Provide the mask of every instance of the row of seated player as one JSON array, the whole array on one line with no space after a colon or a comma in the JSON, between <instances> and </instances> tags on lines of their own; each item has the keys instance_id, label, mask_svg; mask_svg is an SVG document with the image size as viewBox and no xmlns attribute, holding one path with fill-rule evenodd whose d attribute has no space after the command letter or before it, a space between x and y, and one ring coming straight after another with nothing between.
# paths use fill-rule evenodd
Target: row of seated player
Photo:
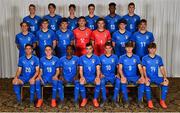
<instances>
[{"instance_id":1,"label":"row of seated player","mask_svg":"<svg viewBox=\"0 0 180 113\"><path fill-rule=\"evenodd\" d=\"M79 96L81 96L82 100L80 106L83 107L86 105L88 100L86 94L86 89L84 85L90 83L95 85L93 104L96 107L104 107L108 102L106 96L106 89L105 85L109 82L114 86L114 94L112 99L113 103L116 107L119 107L119 103L117 102L117 98L121 89L123 95L123 99L124 107L128 108L130 103L128 98L127 85L130 82L138 86L138 106L141 108L145 107L143 105L142 99L144 95L144 92L146 92L146 96L149 108L153 108L153 103L151 97L151 91L150 84L155 83L161 87L161 93L160 104L162 108L167 108L165 101L168 90L168 83L167 74L164 67L162 59L159 55L156 54L156 43L151 43L148 47L148 54L142 58L142 62L140 61L140 57L134 54L133 53L134 43L130 41L131 42L126 43L125 46L126 53L118 59L117 55L112 54L112 50L113 48L112 43L108 42L107 41L104 47L106 53L99 57L93 54L93 47L91 43L86 43L86 54L80 57L74 56L73 53L73 47L70 45L67 46L66 51L66 56L59 58L53 55L53 48L49 45L45 47L45 56L39 60L36 56L32 55L33 48L32 45L28 44L25 47L25 56L20 57L18 64L18 68L15 76L12 82L17 99L16 107L22 105L21 96L20 91L22 86L27 83L30 83L30 106L33 107L34 105L34 98L35 92L38 100L35 106L39 108L42 106L43 102L41 91L41 87L51 83L52 87L52 95L51 106L56 108L57 104L56 99L58 91L58 93L60 100L58 104L59 108L63 107L65 103L64 98L64 93L63 84L70 83L74 84L74 104L77 109L79 106ZM100 106L97 99L101 90L103 100ZM163 77L159 77L158 72L159 68ZM136 72L139 71L139 74Z\"/></svg>"},{"instance_id":2,"label":"row of seated player","mask_svg":"<svg viewBox=\"0 0 180 113\"><path fill-rule=\"evenodd\" d=\"M112 3L109 3L109 13L108 15L104 17L106 21L106 26L108 30L112 33L118 29L117 22L122 18L126 19L128 23L127 27L126 27L128 31L133 32L137 31L137 25L140 20L140 17L134 13L135 9L135 5L133 2L129 3L128 8L128 14L125 14L127 15L121 17L120 15L116 14L116 5L113 1ZM24 17L23 21L28 23L30 26L30 32L34 33L39 30L39 26L41 22L41 19L44 18L49 20L49 28L54 31L57 31L58 29L58 25L60 24L62 17L55 12L56 8L56 5L52 3L51 2L48 6L49 14L41 18L41 17L36 15L36 8L34 4L30 4L29 7L29 15L25 17ZM94 10L95 12L95 5L93 4L89 4L88 7L89 14L85 17L87 22L86 26L90 28L91 30L95 30L97 28L96 23L96 22L99 17L100 16L95 15ZM75 16L76 7L75 4L70 4L69 7L68 27L69 30L73 30L78 27L78 17Z\"/></svg>"},{"instance_id":3,"label":"row of seated player","mask_svg":"<svg viewBox=\"0 0 180 113\"><path fill-rule=\"evenodd\" d=\"M105 21L102 17L97 20L97 30L92 31L88 28L85 26L86 22L84 17L80 17L78 21L79 27L74 30L73 32L69 30L68 31L67 25L68 27L68 20L65 18L63 18L60 25L60 29L55 32L55 33L51 30L48 29L48 25L49 23L47 19L43 20L41 26L41 30L39 30L34 36L33 34L28 32L28 25L26 22L22 22L21 25L22 32L16 35L16 41L15 41L19 50L19 56L24 56L25 52L24 48L26 44L30 44L34 45L34 49L36 49L36 52L39 57L45 56L45 52L44 52L46 44L47 45L51 45L56 52L56 54L59 58L66 55L66 49L67 45L71 45L70 44L75 46L75 55L80 56L86 54L86 43L90 42L91 41L93 45L94 49L94 53L98 56L104 54L104 46L107 41L112 41L115 53L118 56L125 54L125 44L129 41L133 41L135 44L135 54L136 54L141 58L146 55L148 54L147 46L152 42L154 41L154 37L152 33L148 31L147 30L147 21L144 19L141 20L139 24L139 28L138 32L133 33L133 34L125 29L125 28L127 24L126 20L123 19L118 22L119 30L115 31L111 36L110 32L105 28Z\"/></svg>"}]
</instances>

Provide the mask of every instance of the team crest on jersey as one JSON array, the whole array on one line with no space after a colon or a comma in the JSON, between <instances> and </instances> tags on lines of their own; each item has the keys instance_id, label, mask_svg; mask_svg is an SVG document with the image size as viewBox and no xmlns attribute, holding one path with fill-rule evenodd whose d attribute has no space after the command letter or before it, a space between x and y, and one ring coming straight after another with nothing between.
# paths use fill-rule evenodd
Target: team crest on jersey
<instances>
[{"instance_id":1,"label":"team crest on jersey","mask_svg":"<svg viewBox=\"0 0 180 113\"><path fill-rule=\"evenodd\" d=\"M32 38L28 37L28 41L31 41L31 39Z\"/></svg>"},{"instance_id":2,"label":"team crest on jersey","mask_svg":"<svg viewBox=\"0 0 180 113\"><path fill-rule=\"evenodd\" d=\"M114 58L111 60L113 64L114 61Z\"/></svg>"},{"instance_id":3,"label":"team crest on jersey","mask_svg":"<svg viewBox=\"0 0 180 113\"><path fill-rule=\"evenodd\" d=\"M129 36L125 35L125 38L128 39L128 37Z\"/></svg>"},{"instance_id":4,"label":"team crest on jersey","mask_svg":"<svg viewBox=\"0 0 180 113\"><path fill-rule=\"evenodd\" d=\"M86 32L85 35L88 36L88 32Z\"/></svg>"},{"instance_id":5,"label":"team crest on jersey","mask_svg":"<svg viewBox=\"0 0 180 113\"><path fill-rule=\"evenodd\" d=\"M137 36L137 38L140 38L140 36Z\"/></svg>"},{"instance_id":6,"label":"team crest on jersey","mask_svg":"<svg viewBox=\"0 0 180 113\"><path fill-rule=\"evenodd\" d=\"M95 63L95 59L92 59L92 63Z\"/></svg>"},{"instance_id":7,"label":"team crest on jersey","mask_svg":"<svg viewBox=\"0 0 180 113\"><path fill-rule=\"evenodd\" d=\"M157 59L156 62L157 65L159 63Z\"/></svg>"},{"instance_id":8,"label":"team crest on jersey","mask_svg":"<svg viewBox=\"0 0 180 113\"><path fill-rule=\"evenodd\" d=\"M67 34L67 38L69 38L69 34Z\"/></svg>"},{"instance_id":9,"label":"team crest on jersey","mask_svg":"<svg viewBox=\"0 0 180 113\"><path fill-rule=\"evenodd\" d=\"M36 19L35 21L36 25L38 23Z\"/></svg>"},{"instance_id":10,"label":"team crest on jersey","mask_svg":"<svg viewBox=\"0 0 180 113\"><path fill-rule=\"evenodd\" d=\"M51 65L55 65L55 61L50 62L53 64Z\"/></svg>"},{"instance_id":11,"label":"team crest on jersey","mask_svg":"<svg viewBox=\"0 0 180 113\"><path fill-rule=\"evenodd\" d=\"M136 18L134 18L134 21L136 21Z\"/></svg>"},{"instance_id":12,"label":"team crest on jersey","mask_svg":"<svg viewBox=\"0 0 180 113\"><path fill-rule=\"evenodd\" d=\"M72 61L72 64L75 64L75 61Z\"/></svg>"},{"instance_id":13,"label":"team crest on jersey","mask_svg":"<svg viewBox=\"0 0 180 113\"><path fill-rule=\"evenodd\" d=\"M40 37L42 37L41 33L39 36Z\"/></svg>"},{"instance_id":14,"label":"team crest on jersey","mask_svg":"<svg viewBox=\"0 0 180 113\"><path fill-rule=\"evenodd\" d=\"M50 38L50 34L48 34L48 38Z\"/></svg>"},{"instance_id":15,"label":"team crest on jersey","mask_svg":"<svg viewBox=\"0 0 180 113\"><path fill-rule=\"evenodd\" d=\"M150 62L148 59L147 63L149 64Z\"/></svg>"},{"instance_id":16,"label":"team crest on jersey","mask_svg":"<svg viewBox=\"0 0 180 113\"><path fill-rule=\"evenodd\" d=\"M149 37L150 36L146 35L146 39L149 39Z\"/></svg>"},{"instance_id":17,"label":"team crest on jersey","mask_svg":"<svg viewBox=\"0 0 180 113\"><path fill-rule=\"evenodd\" d=\"M133 62L136 63L136 59L133 59Z\"/></svg>"},{"instance_id":18,"label":"team crest on jersey","mask_svg":"<svg viewBox=\"0 0 180 113\"><path fill-rule=\"evenodd\" d=\"M29 62L31 63L32 66L34 63L34 61Z\"/></svg>"}]
</instances>

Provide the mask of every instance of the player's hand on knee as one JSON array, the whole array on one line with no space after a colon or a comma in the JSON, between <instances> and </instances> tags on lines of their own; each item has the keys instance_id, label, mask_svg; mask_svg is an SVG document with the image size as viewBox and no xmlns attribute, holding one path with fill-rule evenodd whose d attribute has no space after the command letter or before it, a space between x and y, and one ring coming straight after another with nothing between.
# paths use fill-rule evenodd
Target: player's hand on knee
<instances>
[{"instance_id":1,"label":"player's hand on knee","mask_svg":"<svg viewBox=\"0 0 180 113\"><path fill-rule=\"evenodd\" d=\"M120 76L116 75L115 76L116 78L121 79Z\"/></svg>"},{"instance_id":2,"label":"player's hand on knee","mask_svg":"<svg viewBox=\"0 0 180 113\"><path fill-rule=\"evenodd\" d=\"M147 76L145 79L145 83L147 87L148 86L150 85L150 80Z\"/></svg>"},{"instance_id":3,"label":"player's hand on knee","mask_svg":"<svg viewBox=\"0 0 180 113\"><path fill-rule=\"evenodd\" d=\"M30 84L35 84L35 79L33 78L32 77L29 81Z\"/></svg>"},{"instance_id":4,"label":"player's hand on knee","mask_svg":"<svg viewBox=\"0 0 180 113\"><path fill-rule=\"evenodd\" d=\"M80 80L80 84L85 84L86 82L85 78L83 77L81 77Z\"/></svg>"},{"instance_id":5,"label":"player's hand on knee","mask_svg":"<svg viewBox=\"0 0 180 113\"><path fill-rule=\"evenodd\" d=\"M127 81L126 77L122 76L124 77L121 77L121 83L127 83Z\"/></svg>"},{"instance_id":6,"label":"player's hand on knee","mask_svg":"<svg viewBox=\"0 0 180 113\"><path fill-rule=\"evenodd\" d=\"M139 83L144 84L145 83L145 79L142 75L139 80Z\"/></svg>"},{"instance_id":7,"label":"player's hand on knee","mask_svg":"<svg viewBox=\"0 0 180 113\"><path fill-rule=\"evenodd\" d=\"M100 79L101 78L97 77L95 79L95 84L98 85L100 84Z\"/></svg>"},{"instance_id":8,"label":"player's hand on knee","mask_svg":"<svg viewBox=\"0 0 180 113\"><path fill-rule=\"evenodd\" d=\"M74 77L74 81L76 81L80 79L78 78L80 77L76 76Z\"/></svg>"},{"instance_id":9,"label":"player's hand on knee","mask_svg":"<svg viewBox=\"0 0 180 113\"><path fill-rule=\"evenodd\" d=\"M169 82L169 81L165 76L164 80L163 85L168 86Z\"/></svg>"},{"instance_id":10,"label":"player's hand on knee","mask_svg":"<svg viewBox=\"0 0 180 113\"><path fill-rule=\"evenodd\" d=\"M101 79L105 77L102 73L100 76Z\"/></svg>"},{"instance_id":11,"label":"player's hand on knee","mask_svg":"<svg viewBox=\"0 0 180 113\"><path fill-rule=\"evenodd\" d=\"M53 76L52 80L53 79L54 80L58 80L58 77L57 76Z\"/></svg>"},{"instance_id":12,"label":"player's hand on knee","mask_svg":"<svg viewBox=\"0 0 180 113\"><path fill-rule=\"evenodd\" d=\"M12 84L17 84L18 82L18 78L16 77L12 80Z\"/></svg>"}]
</instances>

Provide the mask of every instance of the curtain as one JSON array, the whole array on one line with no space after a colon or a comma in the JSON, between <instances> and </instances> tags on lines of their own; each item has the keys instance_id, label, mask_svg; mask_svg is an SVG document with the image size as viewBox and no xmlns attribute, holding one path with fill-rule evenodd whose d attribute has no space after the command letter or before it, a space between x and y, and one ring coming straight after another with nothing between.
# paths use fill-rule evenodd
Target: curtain
<instances>
[{"instance_id":1,"label":"curtain","mask_svg":"<svg viewBox=\"0 0 180 113\"><path fill-rule=\"evenodd\" d=\"M141 16L141 18L147 19L148 23L148 30L154 33L155 41L158 46L158 54L162 56L165 65L168 73L168 76L173 77L180 77L180 57L179 59L180 53L180 21L179 23L180 13L177 11L180 11L180 0L0 0L0 8L1 12L0 23L0 78L10 78L14 76L16 71L18 58L18 52L17 48L15 44L15 35L20 32L20 25L19 25L23 18L29 14L28 10L28 6L32 3L36 5L37 9L37 15L44 16L42 15L48 14L48 10L47 5L52 2L57 5L56 13L65 17L69 16L68 9L69 4L74 3L77 7L76 16L86 16L88 13L87 7L89 3L95 3L96 7L95 13L100 16L104 16L109 13L108 9L108 5L110 2L114 2L117 4L116 13L124 16L127 12L127 6L130 1L134 2L136 6L135 13Z\"/></svg>"}]
</instances>

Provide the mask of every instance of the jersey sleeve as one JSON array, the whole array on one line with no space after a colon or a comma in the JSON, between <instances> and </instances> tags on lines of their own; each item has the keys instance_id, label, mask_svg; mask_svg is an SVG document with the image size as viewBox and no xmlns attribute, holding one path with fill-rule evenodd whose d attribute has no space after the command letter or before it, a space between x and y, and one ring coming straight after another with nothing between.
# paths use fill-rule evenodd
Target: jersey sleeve
<instances>
[{"instance_id":1,"label":"jersey sleeve","mask_svg":"<svg viewBox=\"0 0 180 113\"><path fill-rule=\"evenodd\" d=\"M32 35L32 43L34 43L38 40L37 39L33 33Z\"/></svg>"},{"instance_id":2,"label":"jersey sleeve","mask_svg":"<svg viewBox=\"0 0 180 113\"><path fill-rule=\"evenodd\" d=\"M19 40L17 34L15 38L15 43L18 44L19 44Z\"/></svg>"},{"instance_id":3,"label":"jersey sleeve","mask_svg":"<svg viewBox=\"0 0 180 113\"><path fill-rule=\"evenodd\" d=\"M18 67L23 67L22 58L19 58L18 65Z\"/></svg>"},{"instance_id":4,"label":"jersey sleeve","mask_svg":"<svg viewBox=\"0 0 180 113\"><path fill-rule=\"evenodd\" d=\"M59 67L62 68L63 66L62 58L60 58L59 63Z\"/></svg>"},{"instance_id":5,"label":"jersey sleeve","mask_svg":"<svg viewBox=\"0 0 180 113\"><path fill-rule=\"evenodd\" d=\"M120 57L118 63L119 64L123 64L123 57Z\"/></svg>"},{"instance_id":6,"label":"jersey sleeve","mask_svg":"<svg viewBox=\"0 0 180 113\"><path fill-rule=\"evenodd\" d=\"M59 63L60 65L58 58L55 64L55 67L56 69L59 68Z\"/></svg>"},{"instance_id":7,"label":"jersey sleeve","mask_svg":"<svg viewBox=\"0 0 180 113\"><path fill-rule=\"evenodd\" d=\"M79 66L83 66L83 60L82 62L83 58L81 57L80 56L78 63Z\"/></svg>"},{"instance_id":8,"label":"jersey sleeve","mask_svg":"<svg viewBox=\"0 0 180 113\"><path fill-rule=\"evenodd\" d=\"M152 38L150 38L151 42L154 42L154 36L152 32L150 37Z\"/></svg>"},{"instance_id":9,"label":"jersey sleeve","mask_svg":"<svg viewBox=\"0 0 180 113\"><path fill-rule=\"evenodd\" d=\"M134 34L130 37L130 41L131 41L135 42L136 38L136 34Z\"/></svg>"},{"instance_id":10,"label":"jersey sleeve","mask_svg":"<svg viewBox=\"0 0 180 113\"><path fill-rule=\"evenodd\" d=\"M142 65L145 66L146 66L146 61L144 56L142 59Z\"/></svg>"},{"instance_id":11,"label":"jersey sleeve","mask_svg":"<svg viewBox=\"0 0 180 113\"><path fill-rule=\"evenodd\" d=\"M111 35L109 31L107 29L107 37L108 41L111 40Z\"/></svg>"},{"instance_id":12,"label":"jersey sleeve","mask_svg":"<svg viewBox=\"0 0 180 113\"><path fill-rule=\"evenodd\" d=\"M54 40L52 41L57 40L57 37L55 33L54 32L54 31L51 32L52 36L52 40Z\"/></svg>"},{"instance_id":13,"label":"jersey sleeve","mask_svg":"<svg viewBox=\"0 0 180 113\"><path fill-rule=\"evenodd\" d=\"M159 57L159 65L158 63L159 67L164 66L163 62L161 57Z\"/></svg>"},{"instance_id":14,"label":"jersey sleeve","mask_svg":"<svg viewBox=\"0 0 180 113\"><path fill-rule=\"evenodd\" d=\"M40 67L42 70L43 66L43 60L41 58L40 63Z\"/></svg>"},{"instance_id":15,"label":"jersey sleeve","mask_svg":"<svg viewBox=\"0 0 180 113\"><path fill-rule=\"evenodd\" d=\"M95 39L95 34L93 30L91 37L91 40L94 41Z\"/></svg>"},{"instance_id":16,"label":"jersey sleeve","mask_svg":"<svg viewBox=\"0 0 180 113\"><path fill-rule=\"evenodd\" d=\"M74 40L74 36L73 32L70 32L70 39L71 41Z\"/></svg>"},{"instance_id":17,"label":"jersey sleeve","mask_svg":"<svg viewBox=\"0 0 180 113\"><path fill-rule=\"evenodd\" d=\"M35 58L35 65L36 67L39 66L39 59L37 58Z\"/></svg>"},{"instance_id":18,"label":"jersey sleeve","mask_svg":"<svg viewBox=\"0 0 180 113\"><path fill-rule=\"evenodd\" d=\"M114 32L112 36L112 42L116 42L116 33Z\"/></svg>"},{"instance_id":19,"label":"jersey sleeve","mask_svg":"<svg viewBox=\"0 0 180 113\"><path fill-rule=\"evenodd\" d=\"M99 57L97 55L96 60L96 66L99 65L101 65Z\"/></svg>"},{"instance_id":20,"label":"jersey sleeve","mask_svg":"<svg viewBox=\"0 0 180 113\"><path fill-rule=\"evenodd\" d=\"M115 65L118 65L118 58L119 57L115 56Z\"/></svg>"},{"instance_id":21,"label":"jersey sleeve","mask_svg":"<svg viewBox=\"0 0 180 113\"><path fill-rule=\"evenodd\" d=\"M136 56L137 64L141 64L141 61L139 56Z\"/></svg>"}]
</instances>

